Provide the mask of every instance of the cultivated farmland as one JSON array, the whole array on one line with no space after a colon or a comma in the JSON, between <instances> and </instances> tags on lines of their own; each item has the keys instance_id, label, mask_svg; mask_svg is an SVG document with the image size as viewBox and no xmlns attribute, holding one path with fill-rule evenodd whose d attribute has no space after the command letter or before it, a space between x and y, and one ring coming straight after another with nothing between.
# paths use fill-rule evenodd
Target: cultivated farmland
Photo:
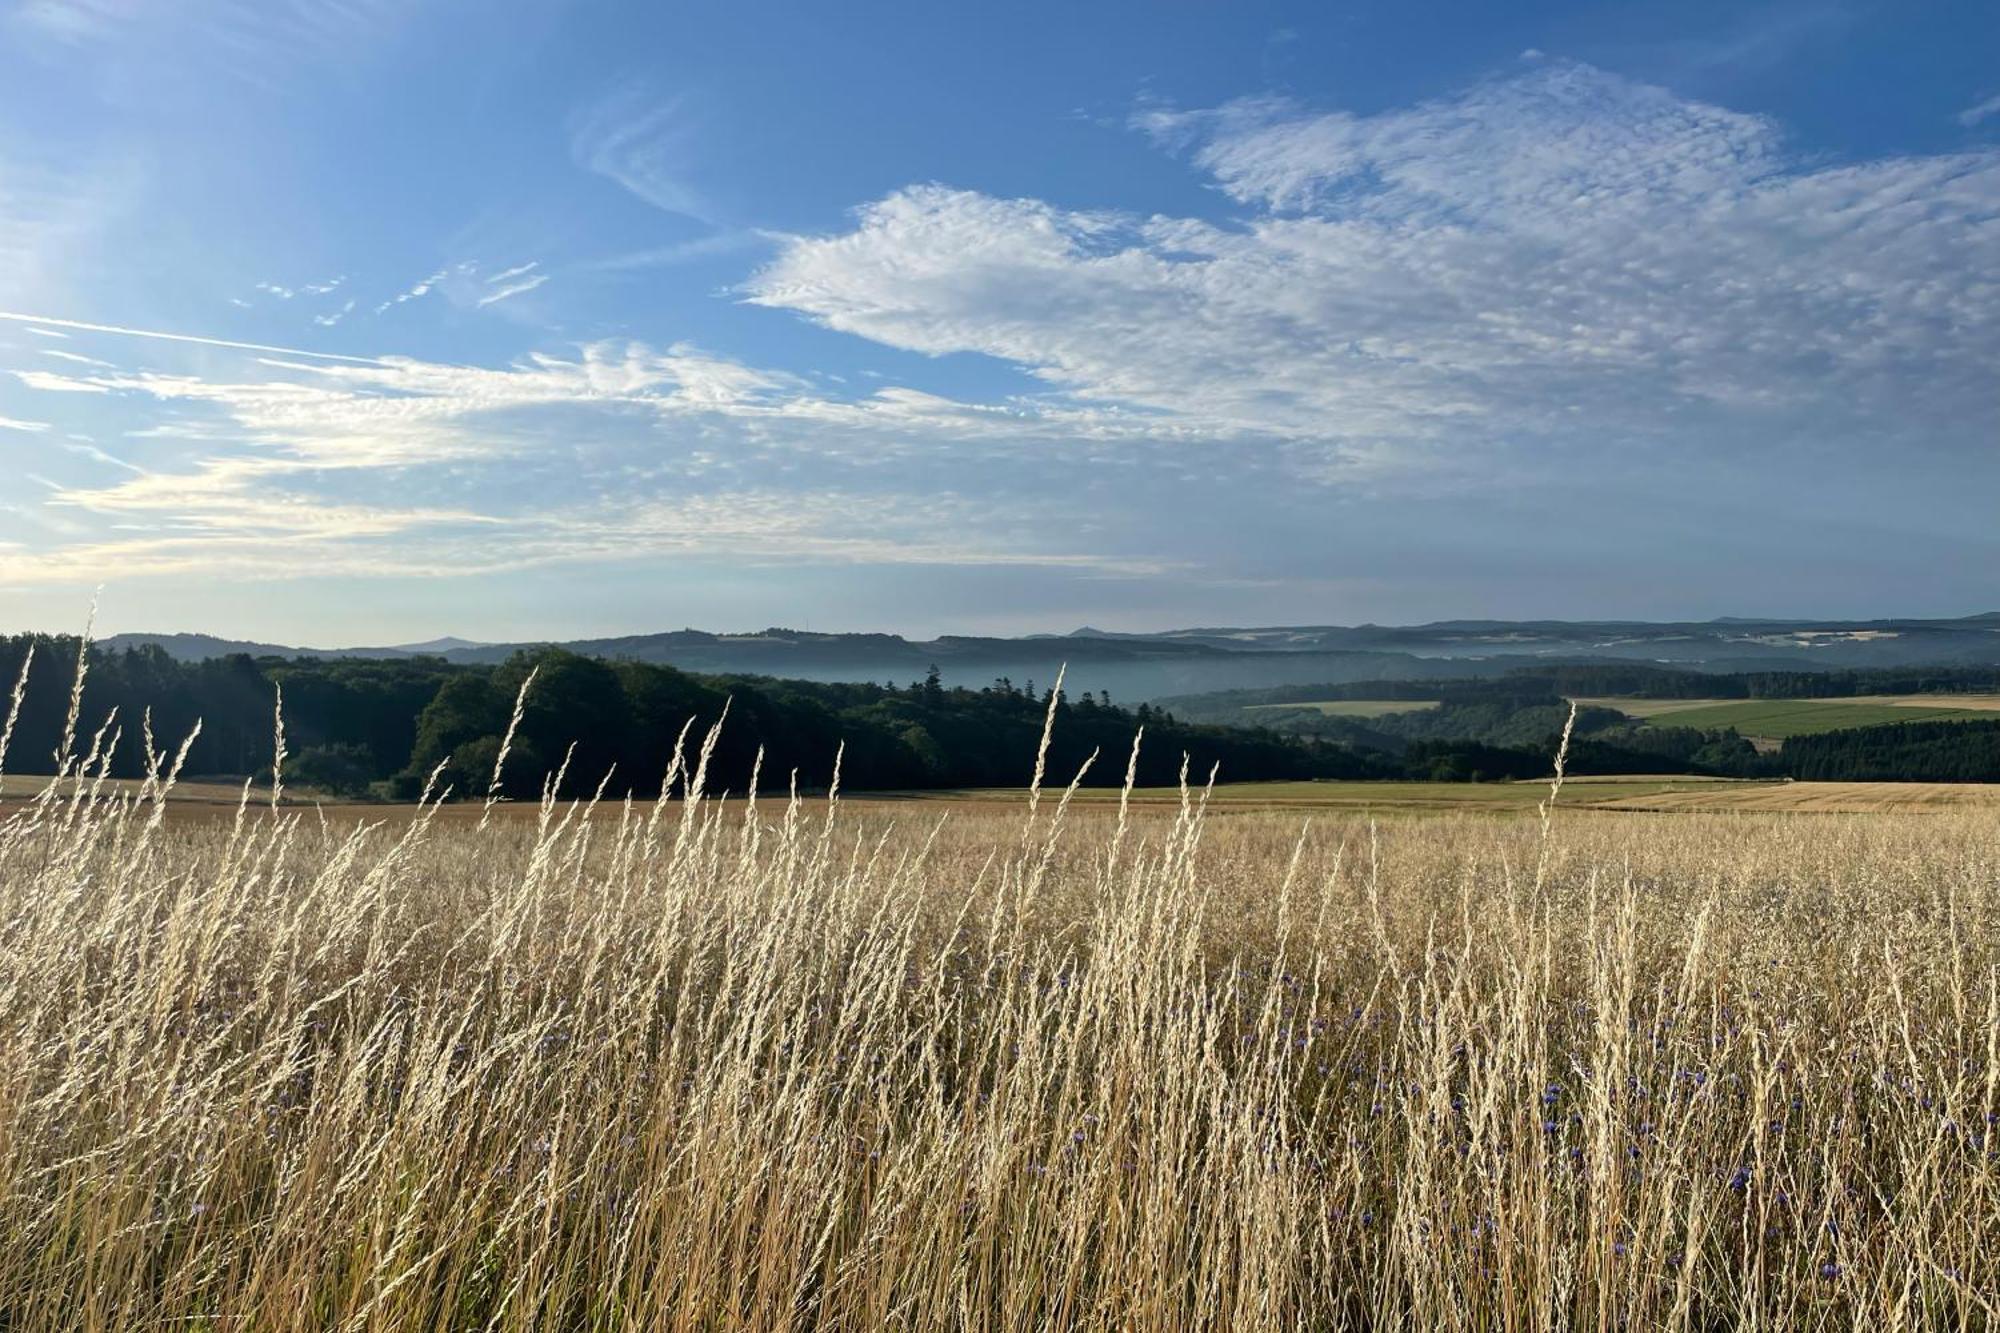
<instances>
[{"instance_id":1,"label":"cultivated farmland","mask_svg":"<svg viewBox=\"0 0 2000 1333\"><path fill-rule=\"evenodd\" d=\"M1767 700L1590 698L1576 700L1579 705L1611 709L1647 722L1705 730L1732 729L1751 739L1775 741L1792 736L1899 723L1947 720L1989 720L2000 716L2000 695L1911 695Z\"/></svg>"}]
</instances>

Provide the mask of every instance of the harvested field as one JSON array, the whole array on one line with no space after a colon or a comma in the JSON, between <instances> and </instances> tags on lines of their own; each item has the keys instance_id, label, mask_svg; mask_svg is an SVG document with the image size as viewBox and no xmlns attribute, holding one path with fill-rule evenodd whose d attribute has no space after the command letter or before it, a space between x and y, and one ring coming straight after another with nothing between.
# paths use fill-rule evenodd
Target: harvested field
<instances>
[{"instance_id":1,"label":"harvested field","mask_svg":"<svg viewBox=\"0 0 2000 1333\"><path fill-rule=\"evenodd\" d=\"M2000 786L1974 783L1796 782L1788 783L1748 783L1653 795L1626 795L1600 804L1600 808L1673 812L1788 812L1853 813L1964 810L1983 810L2000 814Z\"/></svg>"}]
</instances>

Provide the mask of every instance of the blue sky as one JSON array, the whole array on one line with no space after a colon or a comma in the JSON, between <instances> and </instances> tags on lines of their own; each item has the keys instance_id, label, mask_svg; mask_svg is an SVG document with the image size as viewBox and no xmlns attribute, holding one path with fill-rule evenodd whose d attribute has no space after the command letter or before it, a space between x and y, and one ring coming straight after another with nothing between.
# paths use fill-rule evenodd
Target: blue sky
<instances>
[{"instance_id":1,"label":"blue sky","mask_svg":"<svg viewBox=\"0 0 2000 1333\"><path fill-rule=\"evenodd\" d=\"M71 627L103 584L101 624L321 643L574 636L695 626L966 632L1214 624L1408 622L1454 616L1955 615L2000 608L2000 14L1992 4L706 5L305 0L0 0L0 629Z\"/></svg>"}]
</instances>

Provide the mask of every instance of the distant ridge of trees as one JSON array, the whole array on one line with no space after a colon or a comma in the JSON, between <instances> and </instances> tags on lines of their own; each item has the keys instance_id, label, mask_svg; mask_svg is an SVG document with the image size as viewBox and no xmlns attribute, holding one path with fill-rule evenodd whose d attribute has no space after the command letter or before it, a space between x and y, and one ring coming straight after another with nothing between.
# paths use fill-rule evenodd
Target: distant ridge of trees
<instances>
[{"instance_id":1,"label":"distant ridge of trees","mask_svg":"<svg viewBox=\"0 0 2000 1333\"><path fill-rule=\"evenodd\" d=\"M729 707L729 718L710 762L710 788L743 791L763 750L761 782L767 789L828 783L840 752L842 781L852 788L879 790L1023 785L1030 776L1045 717L1047 694L1003 678L981 689L944 687L935 673L907 685L829 684L746 676L700 676L657 664L607 661L551 648L521 652L500 665L455 664L436 659L219 658L183 664L151 645L112 652L93 649L81 704L81 745L114 708L125 737L112 762L113 777L143 773L140 720L149 713L156 745L175 747L200 718L203 727L188 753L187 774L243 776L268 771L272 759L274 694L283 687L289 782L345 794L414 796L433 769L460 793L484 792L522 680L538 670L504 776L508 795L539 795L543 776L569 762L564 794L589 793L608 772L613 794L655 795L681 729L692 720L695 739ZM1395 777L1395 765L1331 742L1245 729L1190 724L1146 705L1127 709L1089 691L1059 701L1048 770L1066 781L1095 749L1100 754L1085 782L1101 786L1123 781L1134 733L1147 729L1137 777L1145 786L1177 782L1184 751L1198 781L1217 763L1232 780ZM72 636L17 636L0 640L0 697L11 689L31 641L37 654L6 764L9 774L54 772L79 644Z\"/></svg>"},{"instance_id":2,"label":"distant ridge of trees","mask_svg":"<svg viewBox=\"0 0 2000 1333\"><path fill-rule=\"evenodd\" d=\"M1837 698L1850 696L2000 692L2000 666L1924 666L1814 671L1784 670L1707 673L1660 667L1581 664L1541 666L1510 671L1501 681L1542 681L1559 695L1589 697L1765 699Z\"/></svg>"},{"instance_id":3,"label":"distant ridge of trees","mask_svg":"<svg viewBox=\"0 0 2000 1333\"><path fill-rule=\"evenodd\" d=\"M80 717L80 749L114 709L124 737L110 765L113 776L138 777L145 765L138 738L148 715L156 746L172 750L202 720L184 770L190 777L268 773L275 692L283 687L290 784L346 796L414 797L433 770L460 795L484 793L522 680L537 671L504 776L507 795L539 795L544 775L568 765L563 795L589 794L609 773L608 793L655 795L684 725L699 733L730 709L708 772L710 789L745 790L762 752L761 787L824 786L840 752L842 780L853 790L1022 786L1028 779L1042 731L1047 694L1002 677L979 689L944 686L935 671L909 684L832 684L754 676L697 675L659 664L605 660L551 648L523 651L497 666L435 659L223 658L180 663L156 646L91 652ZM1146 787L1177 782L1184 753L1197 781L1217 764L1225 781L1336 779L1506 780L1547 775L1568 708L1561 694L1657 692L1636 697L1822 697L1723 691L1815 687L1832 678L1846 694L2000 689L2000 670L1970 669L1721 677L1648 668L1544 667L1485 681L1387 682L1227 693L1167 706L1124 707L1091 691L1058 702L1048 770L1065 782L1097 751L1086 785L1121 783L1135 732L1146 729L1137 778ZM1631 724L1615 712L1583 710L1568 759L1574 774L1674 773L1826 780L2000 781L2000 721L1895 724L1791 738L1777 754L1759 755L1735 732ZM72 636L0 638L0 708L32 642L37 653L5 764L10 775L54 772L79 644ZM1217 700L1241 717L1239 698L1442 698L1438 709L1370 719L1286 715L1287 730L1217 724L1213 711L1187 718L1178 708ZM1676 695L1686 677L1706 692Z\"/></svg>"},{"instance_id":4,"label":"distant ridge of trees","mask_svg":"<svg viewBox=\"0 0 2000 1333\"><path fill-rule=\"evenodd\" d=\"M1757 671L1717 673L1639 664L1548 664L1510 669L1497 677L1442 679L1395 678L1231 690L1162 698L1159 705L1204 718L1250 706L1342 700L1439 700L1443 702L1552 697L1612 697L1666 699L1792 699L1887 695L2000 692L2000 666L1949 666L1817 671Z\"/></svg>"},{"instance_id":5,"label":"distant ridge of trees","mask_svg":"<svg viewBox=\"0 0 2000 1333\"><path fill-rule=\"evenodd\" d=\"M1859 781L2000 782L2000 720L1963 722L1910 722L1792 737L1784 746L1782 756L1787 776L1814 781Z\"/></svg>"},{"instance_id":6,"label":"distant ridge of trees","mask_svg":"<svg viewBox=\"0 0 2000 1333\"><path fill-rule=\"evenodd\" d=\"M1572 698L1802 699L1884 695L2000 693L2000 668L1946 666L1855 671L1710 674L1649 666L1551 664L1519 669L1490 680L1385 680L1219 692L1161 700L1161 705L1212 724L1260 707L1274 728L1397 755L1407 770L1430 764L1434 776L1450 777L1476 753L1486 771L1511 777L1533 773L1532 760L1545 764ZM2000 782L2000 720L1890 723L1788 738L1776 753L1760 754L1734 730L1701 730L1660 721L1641 725L1609 708L1580 708L1569 765L1575 773L1682 773L1831 781ZM1343 699L1437 701L1434 709L1367 718L1321 714L1303 705ZM1460 748L1448 759L1435 749L1447 740Z\"/></svg>"}]
</instances>

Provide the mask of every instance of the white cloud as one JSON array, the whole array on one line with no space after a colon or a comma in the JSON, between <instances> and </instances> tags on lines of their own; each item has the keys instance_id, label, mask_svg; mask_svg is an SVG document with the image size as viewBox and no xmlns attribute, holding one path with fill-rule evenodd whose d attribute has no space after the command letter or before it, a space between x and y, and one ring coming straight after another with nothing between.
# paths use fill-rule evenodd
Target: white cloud
<instances>
[{"instance_id":1,"label":"white cloud","mask_svg":"<svg viewBox=\"0 0 2000 1333\"><path fill-rule=\"evenodd\" d=\"M119 468L130 472L144 474L144 469L115 456L100 448L93 442L81 437L73 437L62 444L65 449L98 462Z\"/></svg>"},{"instance_id":2,"label":"white cloud","mask_svg":"<svg viewBox=\"0 0 2000 1333\"><path fill-rule=\"evenodd\" d=\"M323 327L332 327L337 325L349 314L355 309L356 303L353 299L349 299L337 310L313 317L313 323Z\"/></svg>"},{"instance_id":3,"label":"white cloud","mask_svg":"<svg viewBox=\"0 0 2000 1333\"><path fill-rule=\"evenodd\" d=\"M59 349L41 349L41 355L75 364L99 368L116 369L112 363L95 358Z\"/></svg>"},{"instance_id":4,"label":"white cloud","mask_svg":"<svg viewBox=\"0 0 2000 1333\"><path fill-rule=\"evenodd\" d=\"M41 325L57 325L64 329L226 349L273 353L326 361L377 364L372 359L256 343L104 324L4 311L0 311L0 321L21 323L29 325L28 331L42 333L52 337L64 337L68 335L37 327Z\"/></svg>"},{"instance_id":5,"label":"white cloud","mask_svg":"<svg viewBox=\"0 0 2000 1333\"><path fill-rule=\"evenodd\" d=\"M927 355L977 352L1021 366L1078 402L1154 412L1163 422L1215 436L1279 438L1351 466L1474 465L1482 449L1542 440L1597 450L1648 441L1694 450L1752 447L1762 438L1818 439L1828 447L1869 450L1920 438L1936 446L1985 447L2000 403L1990 361L2000 325L2000 153L1982 152L1829 166L1791 159L1770 122L1675 97L1583 66L1553 62L1452 98L1375 116L1315 113L1272 99L1140 117L1142 127L1207 171L1242 212L1227 222L1078 210L936 186L909 187L866 207L846 234L792 238L747 287L751 301L797 311L828 327Z\"/></svg>"},{"instance_id":6,"label":"white cloud","mask_svg":"<svg viewBox=\"0 0 2000 1333\"><path fill-rule=\"evenodd\" d=\"M536 274L503 286L477 299L477 305L481 307L491 305L534 290L548 281L548 274Z\"/></svg>"},{"instance_id":7,"label":"white cloud","mask_svg":"<svg viewBox=\"0 0 2000 1333\"><path fill-rule=\"evenodd\" d=\"M14 370L7 372L27 387L45 392L102 394L110 392L109 386L94 379L74 377L45 371Z\"/></svg>"},{"instance_id":8,"label":"white cloud","mask_svg":"<svg viewBox=\"0 0 2000 1333\"><path fill-rule=\"evenodd\" d=\"M1968 128L1976 126L1989 118L2000 114L2000 94L1995 94L1963 110L1956 118L1960 124Z\"/></svg>"},{"instance_id":9,"label":"white cloud","mask_svg":"<svg viewBox=\"0 0 2000 1333\"><path fill-rule=\"evenodd\" d=\"M449 268L439 270L418 281L412 287L374 307L376 314L384 313L393 306L424 297L438 285L450 276Z\"/></svg>"},{"instance_id":10,"label":"white cloud","mask_svg":"<svg viewBox=\"0 0 2000 1333\"><path fill-rule=\"evenodd\" d=\"M511 267L491 276L486 280L489 285L498 285L527 274L538 268L540 261L528 261L528 262Z\"/></svg>"},{"instance_id":11,"label":"white cloud","mask_svg":"<svg viewBox=\"0 0 2000 1333\"><path fill-rule=\"evenodd\" d=\"M8 430L32 433L39 433L52 429L51 423L0 416L0 430Z\"/></svg>"},{"instance_id":12,"label":"white cloud","mask_svg":"<svg viewBox=\"0 0 2000 1333\"><path fill-rule=\"evenodd\" d=\"M213 511L183 531L77 541L54 549L25 552L0 564L0 586L18 587L183 576L259 581L312 577L471 577L554 564L657 559L726 560L738 568L800 563L1040 568L1128 578L1175 573L1175 562L1017 549L968 536L967 528L992 521L978 504L937 496L888 501L835 494L805 495L776 489L551 511L502 520L445 511L319 508L303 503L246 504L226 516Z\"/></svg>"},{"instance_id":13,"label":"white cloud","mask_svg":"<svg viewBox=\"0 0 2000 1333\"><path fill-rule=\"evenodd\" d=\"M559 560L620 559L674 551L759 559L1048 567L1121 574L1166 567L1157 558L1078 551L1060 506L1045 531L1026 531L1002 499L965 500L911 472L942 441L1013 443L1047 457L1051 432L1084 435L1092 428L1073 410L1040 415L1032 405L976 405L894 388L854 402L820 397L801 378L751 367L689 347L600 341L567 356L533 355L502 369L458 366L395 358L344 364L256 357L238 379L137 370L92 376L89 387L168 418L124 435L182 453L174 463L142 469L97 449L78 450L136 474L105 485L55 487L49 502L98 526L59 547L6 563L0 580L18 584L98 577L110 571L278 578L304 574L475 573ZM436 498L419 507L406 502L413 492Z\"/></svg>"},{"instance_id":14,"label":"white cloud","mask_svg":"<svg viewBox=\"0 0 2000 1333\"><path fill-rule=\"evenodd\" d=\"M292 289L266 282L259 282L255 284L255 289L272 296L281 301L287 301L293 298L296 292Z\"/></svg>"}]
</instances>

